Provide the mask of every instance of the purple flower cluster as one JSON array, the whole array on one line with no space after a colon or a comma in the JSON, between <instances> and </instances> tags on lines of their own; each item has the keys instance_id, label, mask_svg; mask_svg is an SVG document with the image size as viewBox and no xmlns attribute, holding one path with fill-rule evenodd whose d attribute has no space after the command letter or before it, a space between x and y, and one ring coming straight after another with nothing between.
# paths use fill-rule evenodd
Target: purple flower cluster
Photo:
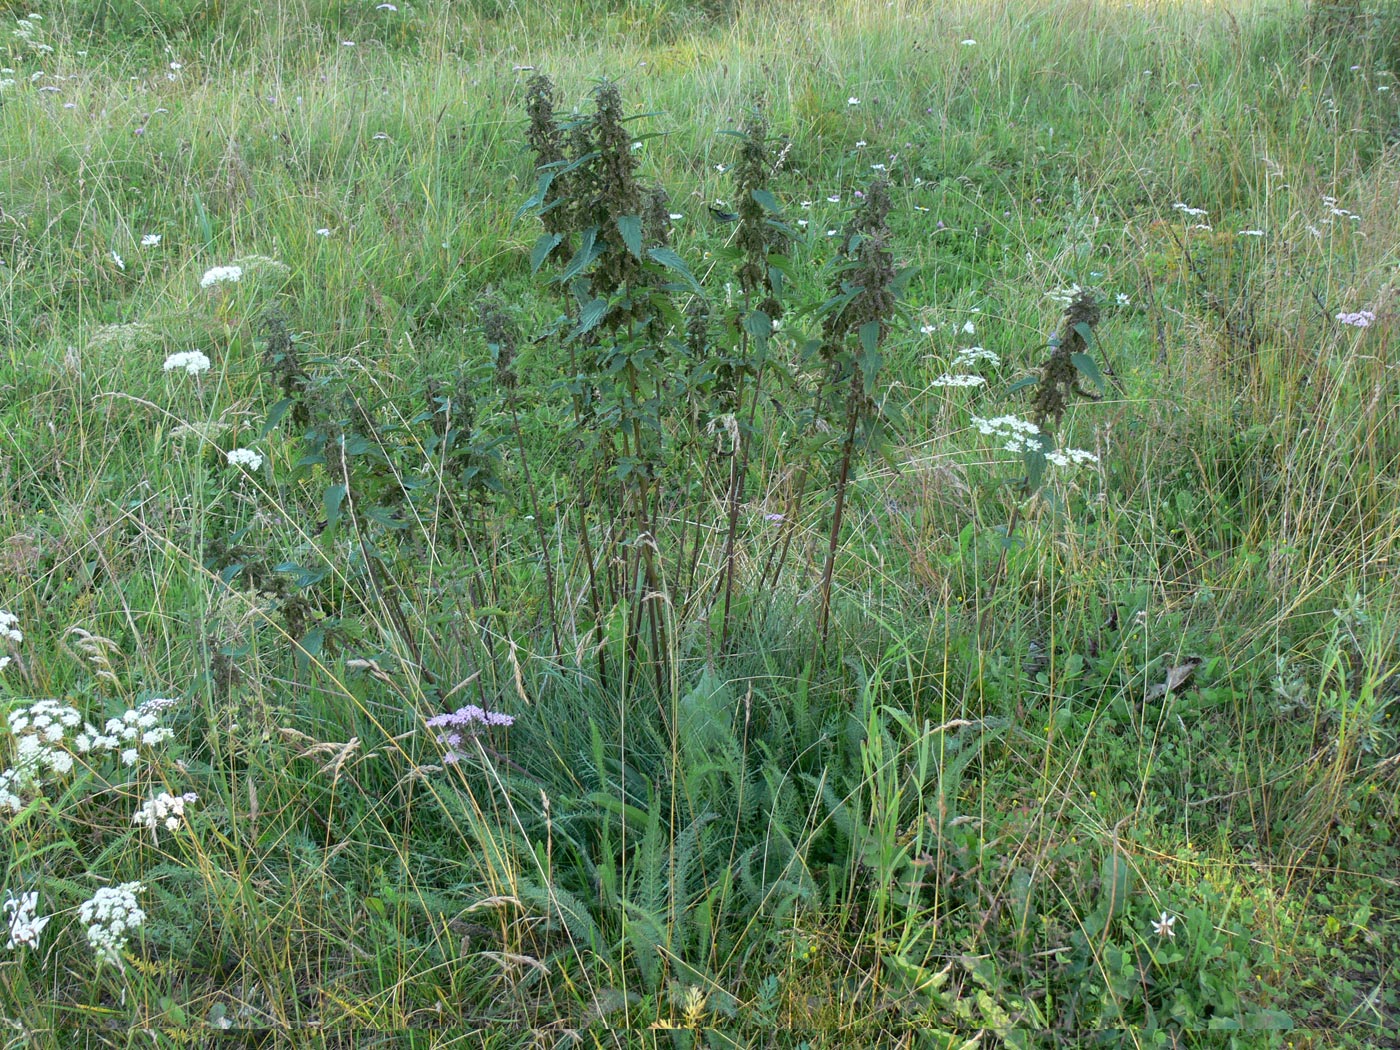
<instances>
[{"instance_id":1,"label":"purple flower cluster","mask_svg":"<svg viewBox=\"0 0 1400 1050\"><path fill-rule=\"evenodd\" d=\"M447 730L436 737L437 742L448 749L443 758L446 763L455 763L461 757L457 750L466 738L473 737L482 729L497 726L509 727L515 722L514 716L499 712L488 711L476 705L467 705L454 712L437 715L427 720L427 727Z\"/></svg>"},{"instance_id":2,"label":"purple flower cluster","mask_svg":"<svg viewBox=\"0 0 1400 1050\"><path fill-rule=\"evenodd\" d=\"M1367 327L1375 320L1376 316L1374 312L1367 310L1362 310L1352 313L1345 312L1336 314L1336 320L1342 324L1357 327Z\"/></svg>"}]
</instances>

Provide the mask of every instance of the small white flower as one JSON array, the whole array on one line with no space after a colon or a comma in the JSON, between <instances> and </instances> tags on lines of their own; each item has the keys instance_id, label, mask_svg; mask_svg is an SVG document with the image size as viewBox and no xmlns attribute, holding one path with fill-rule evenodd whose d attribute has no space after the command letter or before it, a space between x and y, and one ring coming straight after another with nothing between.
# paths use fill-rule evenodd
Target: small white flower
<instances>
[{"instance_id":1,"label":"small white flower","mask_svg":"<svg viewBox=\"0 0 1400 1050\"><path fill-rule=\"evenodd\" d=\"M377 5L375 9L390 12L395 12L399 9L394 4L385 2Z\"/></svg>"},{"instance_id":2,"label":"small white flower","mask_svg":"<svg viewBox=\"0 0 1400 1050\"><path fill-rule=\"evenodd\" d=\"M1129 296L1124 293L1118 293L1115 298L1116 305L1120 307L1125 307L1129 305L1131 301Z\"/></svg>"},{"instance_id":3,"label":"small white flower","mask_svg":"<svg viewBox=\"0 0 1400 1050\"><path fill-rule=\"evenodd\" d=\"M1175 202L1172 207L1177 210L1190 217L1197 217L1204 216L1208 214L1207 210L1189 206L1183 202Z\"/></svg>"},{"instance_id":4,"label":"small white flower","mask_svg":"<svg viewBox=\"0 0 1400 1050\"><path fill-rule=\"evenodd\" d=\"M162 236L158 234L146 234L141 239L140 243L142 247L153 247L158 246L161 242Z\"/></svg>"},{"instance_id":5,"label":"small white flower","mask_svg":"<svg viewBox=\"0 0 1400 1050\"><path fill-rule=\"evenodd\" d=\"M972 335L977 331L973 321L970 320L965 322L961 330L963 334Z\"/></svg>"},{"instance_id":6,"label":"small white flower","mask_svg":"<svg viewBox=\"0 0 1400 1050\"><path fill-rule=\"evenodd\" d=\"M163 370L167 372L182 369L186 371L188 375L196 376L208 370L211 366L210 360L202 351L187 351L169 355L164 361Z\"/></svg>"},{"instance_id":7,"label":"small white flower","mask_svg":"<svg viewBox=\"0 0 1400 1050\"><path fill-rule=\"evenodd\" d=\"M937 326L933 324L925 324L920 327L921 334L930 335L937 331Z\"/></svg>"},{"instance_id":8,"label":"small white flower","mask_svg":"<svg viewBox=\"0 0 1400 1050\"><path fill-rule=\"evenodd\" d=\"M1000 366L1000 358L997 353L979 346L974 346L960 351L956 356L953 362L955 366L965 367L984 363L994 369Z\"/></svg>"},{"instance_id":9,"label":"small white flower","mask_svg":"<svg viewBox=\"0 0 1400 1050\"><path fill-rule=\"evenodd\" d=\"M213 267L207 270L201 278L200 284L202 288L209 288L220 283L235 283L241 280L243 275L243 268L238 265Z\"/></svg>"},{"instance_id":10,"label":"small white flower","mask_svg":"<svg viewBox=\"0 0 1400 1050\"><path fill-rule=\"evenodd\" d=\"M389 139L388 133L382 132L376 132L372 137L372 141L385 141Z\"/></svg>"},{"instance_id":11,"label":"small white flower","mask_svg":"<svg viewBox=\"0 0 1400 1050\"><path fill-rule=\"evenodd\" d=\"M341 42L343 47L352 47L356 46L355 41L345 40Z\"/></svg>"},{"instance_id":12,"label":"small white flower","mask_svg":"<svg viewBox=\"0 0 1400 1050\"><path fill-rule=\"evenodd\" d=\"M1171 939L1175 937L1174 927L1177 917L1168 913L1163 910L1159 919L1152 922L1153 933L1159 937Z\"/></svg>"},{"instance_id":13,"label":"small white flower","mask_svg":"<svg viewBox=\"0 0 1400 1050\"><path fill-rule=\"evenodd\" d=\"M1264 231L1260 229L1243 229L1238 231L1238 236L1259 237L1264 237Z\"/></svg>"},{"instance_id":14,"label":"small white flower","mask_svg":"<svg viewBox=\"0 0 1400 1050\"><path fill-rule=\"evenodd\" d=\"M982 376L973 374L949 374L945 373L933 380L931 385L935 387L956 388L974 387L984 385L986 381Z\"/></svg>"},{"instance_id":15,"label":"small white flower","mask_svg":"<svg viewBox=\"0 0 1400 1050\"><path fill-rule=\"evenodd\" d=\"M329 238L331 235L331 230L328 228L319 228L315 230L315 235L325 238Z\"/></svg>"},{"instance_id":16,"label":"small white flower","mask_svg":"<svg viewBox=\"0 0 1400 1050\"><path fill-rule=\"evenodd\" d=\"M257 471L262 464L263 458L260 454L253 450L245 448L237 448L227 452L227 460L230 465L244 467L251 471Z\"/></svg>"},{"instance_id":17,"label":"small white flower","mask_svg":"<svg viewBox=\"0 0 1400 1050\"><path fill-rule=\"evenodd\" d=\"M143 924L146 917L137 900L137 895L145 891L141 882L130 882L113 887L101 887L91 899L82 903L79 908L79 920L88 927L86 932L89 943L98 955L99 962L110 962L120 964L120 953L125 947L128 935Z\"/></svg>"},{"instance_id":18,"label":"small white flower","mask_svg":"<svg viewBox=\"0 0 1400 1050\"><path fill-rule=\"evenodd\" d=\"M115 250L111 250L110 253L111 257L120 270L125 271L126 267L122 258Z\"/></svg>"},{"instance_id":19,"label":"small white flower","mask_svg":"<svg viewBox=\"0 0 1400 1050\"><path fill-rule=\"evenodd\" d=\"M23 894L17 899L7 894L8 898L4 905L4 910L9 913L9 940L6 947L9 951L22 946L38 949L39 935L49 920L48 916L40 917L35 915L38 897L37 891L31 891Z\"/></svg>"},{"instance_id":20,"label":"small white flower","mask_svg":"<svg viewBox=\"0 0 1400 1050\"><path fill-rule=\"evenodd\" d=\"M972 46L976 46L977 42L975 39L968 38L961 41L961 46L968 47Z\"/></svg>"},{"instance_id":21,"label":"small white flower","mask_svg":"<svg viewBox=\"0 0 1400 1050\"><path fill-rule=\"evenodd\" d=\"M23 643L23 634L18 628L19 618L7 610L0 609L0 639L7 640L17 645Z\"/></svg>"},{"instance_id":22,"label":"small white flower","mask_svg":"<svg viewBox=\"0 0 1400 1050\"><path fill-rule=\"evenodd\" d=\"M847 101L848 106L855 106L860 104L860 99L854 96L850 96Z\"/></svg>"},{"instance_id":23,"label":"small white flower","mask_svg":"<svg viewBox=\"0 0 1400 1050\"><path fill-rule=\"evenodd\" d=\"M825 199L831 203L839 203L841 199L840 195L830 195Z\"/></svg>"}]
</instances>

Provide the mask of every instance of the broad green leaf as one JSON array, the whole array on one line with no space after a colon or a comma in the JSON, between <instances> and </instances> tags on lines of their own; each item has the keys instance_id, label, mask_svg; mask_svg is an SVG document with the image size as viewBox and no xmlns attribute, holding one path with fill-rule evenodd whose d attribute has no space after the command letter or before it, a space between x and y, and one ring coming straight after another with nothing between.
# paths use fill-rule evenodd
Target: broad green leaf
<instances>
[{"instance_id":1,"label":"broad green leaf","mask_svg":"<svg viewBox=\"0 0 1400 1050\"><path fill-rule=\"evenodd\" d=\"M769 190L761 189L755 189L751 191L751 198L766 211L772 214L777 214L781 212L781 208L776 199Z\"/></svg>"},{"instance_id":2,"label":"broad green leaf","mask_svg":"<svg viewBox=\"0 0 1400 1050\"><path fill-rule=\"evenodd\" d=\"M344 484L335 484L327 487L323 496L323 501L327 522L326 532L330 535L334 533L338 525L341 514L341 506L348 490Z\"/></svg>"},{"instance_id":3,"label":"broad green leaf","mask_svg":"<svg viewBox=\"0 0 1400 1050\"><path fill-rule=\"evenodd\" d=\"M703 288L691 273L682 257L671 248L663 247L657 247L649 250L647 254L655 261L664 267L678 274L695 292L703 294Z\"/></svg>"},{"instance_id":4,"label":"broad green leaf","mask_svg":"<svg viewBox=\"0 0 1400 1050\"><path fill-rule=\"evenodd\" d=\"M640 216L620 216L615 219L618 231L629 252L636 258L640 260L642 256L642 220Z\"/></svg>"},{"instance_id":5,"label":"broad green leaf","mask_svg":"<svg viewBox=\"0 0 1400 1050\"><path fill-rule=\"evenodd\" d=\"M530 256L531 270L532 274L537 272L547 257L562 240L562 235L557 233L545 233L538 238Z\"/></svg>"},{"instance_id":6,"label":"broad green leaf","mask_svg":"<svg viewBox=\"0 0 1400 1050\"><path fill-rule=\"evenodd\" d=\"M1084 353L1076 353L1071 355L1071 359L1076 368L1096 385L1101 392L1106 392L1107 388L1103 375L1092 357Z\"/></svg>"},{"instance_id":7,"label":"broad green leaf","mask_svg":"<svg viewBox=\"0 0 1400 1050\"><path fill-rule=\"evenodd\" d=\"M1073 329L1083 341L1086 348L1093 346L1094 339L1092 330L1086 322L1076 322Z\"/></svg>"},{"instance_id":8,"label":"broad green leaf","mask_svg":"<svg viewBox=\"0 0 1400 1050\"><path fill-rule=\"evenodd\" d=\"M1030 375L1022 378L1011 384L1007 389L1007 394L1013 394L1027 388L1039 384L1041 376L1037 375Z\"/></svg>"}]
</instances>

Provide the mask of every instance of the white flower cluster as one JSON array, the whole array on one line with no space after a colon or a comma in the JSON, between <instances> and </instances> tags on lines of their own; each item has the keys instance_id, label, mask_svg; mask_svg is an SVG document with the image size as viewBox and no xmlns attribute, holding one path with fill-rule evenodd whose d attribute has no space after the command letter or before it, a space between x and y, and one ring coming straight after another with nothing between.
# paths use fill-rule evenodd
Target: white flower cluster
<instances>
[{"instance_id":1,"label":"white flower cluster","mask_svg":"<svg viewBox=\"0 0 1400 1050\"><path fill-rule=\"evenodd\" d=\"M982 376L973 374L952 374L944 373L933 380L931 385L935 387L955 387L959 388L974 387L984 385L986 381Z\"/></svg>"},{"instance_id":2,"label":"white flower cluster","mask_svg":"<svg viewBox=\"0 0 1400 1050\"><path fill-rule=\"evenodd\" d=\"M1206 209L1197 208L1189 206L1183 202L1175 202L1172 207L1189 217L1199 217L1206 216L1208 213Z\"/></svg>"},{"instance_id":3,"label":"white flower cluster","mask_svg":"<svg viewBox=\"0 0 1400 1050\"><path fill-rule=\"evenodd\" d=\"M0 640L5 640L17 645L23 643L23 633L18 629L19 620L16 615L6 610L0 610Z\"/></svg>"},{"instance_id":4,"label":"white flower cluster","mask_svg":"<svg viewBox=\"0 0 1400 1050\"><path fill-rule=\"evenodd\" d=\"M1067 306L1079 296L1083 290L1077 282L1067 287L1045 293L1047 298L1062 306Z\"/></svg>"},{"instance_id":5,"label":"white flower cluster","mask_svg":"<svg viewBox=\"0 0 1400 1050\"><path fill-rule=\"evenodd\" d=\"M201 287L206 289L222 283L235 283L241 280L244 272L242 266L233 265L229 266L219 266L211 268L205 272L200 281Z\"/></svg>"},{"instance_id":6,"label":"white flower cluster","mask_svg":"<svg viewBox=\"0 0 1400 1050\"><path fill-rule=\"evenodd\" d=\"M992 436L1003 443L1003 447L1007 452L1018 453L1029 451L1037 451L1043 448L1043 442L1039 436L1041 432L1036 424L1013 415L1007 415L990 418L983 418L973 415L972 422L982 435Z\"/></svg>"},{"instance_id":7,"label":"white flower cluster","mask_svg":"<svg viewBox=\"0 0 1400 1050\"><path fill-rule=\"evenodd\" d=\"M198 801L198 794L190 792L177 796L162 792L148 801L133 815L132 824L150 829L154 834L162 824L167 831L176 831L180 826L185 814L185 806Z\"/></svg>"},{"instance_id":8,"label":"white flower cluster","mask_svg":"<svg viewBox=\"0 0 1400 1050\"><path fill-rule=\"evenodd\" d=\"M169 355L164 362L163 368L166 372L182 369L186 371L189 375L196 376L208 370L211 366L210 360L202 351L187 351Z\"/></svg>"},{"instance_id":9,"label":"white flower cluster","mask_svg":"<svg viewBox=\"0 0 1400 1050\"><path fill-rule=\"evenodd\" d=\"M244 467L252 471L258 470L262 464L263 458L260 454L253 450L245 448L239 448L228 451L227 460L230 465Z\"/></svg>"},{"instance_id":10,"label":"white flower cluster","mask_svg":"<svg viewBox=\"0 0 1400 1050\"><path fill-rule=\"evenodd\" d=\"M11 951L20 946L25 946L37 949L39 936L45 926L50 921L48 916L35 916L38 897L37 890L22 894L18 899L9 894L3 908L9 915L9 938L6 948Z\"/></svg>"},{"instance_id":11,"label":"white flower cluster","mask_svg":"<svg viewBox=\"0 0 1400 1050\"><path fill-rule=\"evenodd\" d=\"M1341 312L1336 315L1336 320L1343 325L1363 328L1368 327L1376 318L1375 312L1368 310L1362 310L1355 312Z\"/></svg>"},{"instance_id":12,"label":"white flower cluster","mask_svg":"<svg viewBox=\"0 0 1400 1050\"><path fill-rule=\"evenodd\" d=\"M959 367L969 367L984 364L994 369L1000 366L1000 357L996 352L979 346L974 346L959 351L952 363Z\"/></svg>"},{"instance_id":13,"label":"white flower cluster","mask_svg":"<svg viewBox=\"0 0 1400 1050\"><path fill-rule=\"evenodd\" d=\"M80 905L79 918L87 927L87 939L97 953L99 961L120 964L120 954L130 934L142 925L146 916L137 901L137 895L145 891L141 882L128 882L115 887L105 887L98 889L93 898Z\"/></svg>"},{"instance_id":14,"label":"white flower cluster","mask_svg":"<svg viewBox=\"0 0 1400 1050\"><path fill-rule=\"evenodd\" d=\"M137 762L139 746L155 746L170 738L173 730L158 725L158 716L155 712L132 709L124 712L120 717L108 719L101 732L90 723L84 723L83 730L75 739L74 746L79 754L119 751L122 764L130 766Z\"/></svg>"},{"instance_id":15,"label":"white flower cluster","mask_svg":"<svg viewBox=\"0 0 1400 1050\"><path fill-rule=\"evenodd\" d=\"M76 727L82 720L77 710L49 698L10 712L7 719L9 730L16 739L12 766L0 773L0 808L19 813L24 805L24 797L40 785L48 771L61 776L72 770L73 756L60 746L68 729Z\"/></svg>"},{"instance_id":16,"label":"white flower cluster","mask_svg":"<svg viewBox=\"0 0 1400 1050\"><path fill-rule=\"evenodd\" d=\"M1079 466L1085 463L1099 463L1099 457L1093 453L1079 449L1066 449L1062 451L1052 451L1045 453L1046 461L1057 467Z\"/></svg>"}]
</instances>

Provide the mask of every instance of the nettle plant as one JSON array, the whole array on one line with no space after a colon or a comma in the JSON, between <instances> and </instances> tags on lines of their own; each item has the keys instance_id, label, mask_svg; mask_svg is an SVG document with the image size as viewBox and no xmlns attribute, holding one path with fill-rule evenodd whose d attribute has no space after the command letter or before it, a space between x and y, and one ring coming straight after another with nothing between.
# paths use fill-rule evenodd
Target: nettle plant
<instances>
[{"instance_id":1,"label":"nettle plant","mask_svg":"<svg viewBox=\"0 0 1400 1050\"><path fill-rule=\"evenodd\" d=\"M618 88L606 82L593 91L593 111L558 118L553 83L540 75L529 86L527 140L535 153L538 184L520 214L536 214L544 228L530 256L535 272L544 271L564 310L539 340L556 340L568 373L560 385L573 406L573 443L578 455L577 530L595 623L622 625L633 657L645 638L660 685L667 662L667 632L703 625L712 651L727 651L746 600L738 578L741 564L761 564L757 589L772 588L782 568L809 474L829 467L836 501L821 583L820 629L824 632L845 497L859 451L881 432L880 348L892 326L900 281L890 250L888 185L872 185L832 267L829 295L819 303L792 308L795 235L770 184L785 171L790 143L772 135L760 105L730 135L737 139L733 211L710 208L713 218L734 225L733 237L713 257L734 267L721 295L704 287L671 245L666 192L640 183L636 145L643 139L626 130ZM790 513L764 516L786 535L763 556L745 558L742 521L750 475L761 448L796 462ZM789 313L821 323L822 336L808 339L782 326ZM800 436L791 448L774 448L786 432ZM715 505L724 508L721 526L708 525ZM603 647L598 671L607 678ZM801 378L816 373L815 389Z\"/></svg>"}]
</instances>

